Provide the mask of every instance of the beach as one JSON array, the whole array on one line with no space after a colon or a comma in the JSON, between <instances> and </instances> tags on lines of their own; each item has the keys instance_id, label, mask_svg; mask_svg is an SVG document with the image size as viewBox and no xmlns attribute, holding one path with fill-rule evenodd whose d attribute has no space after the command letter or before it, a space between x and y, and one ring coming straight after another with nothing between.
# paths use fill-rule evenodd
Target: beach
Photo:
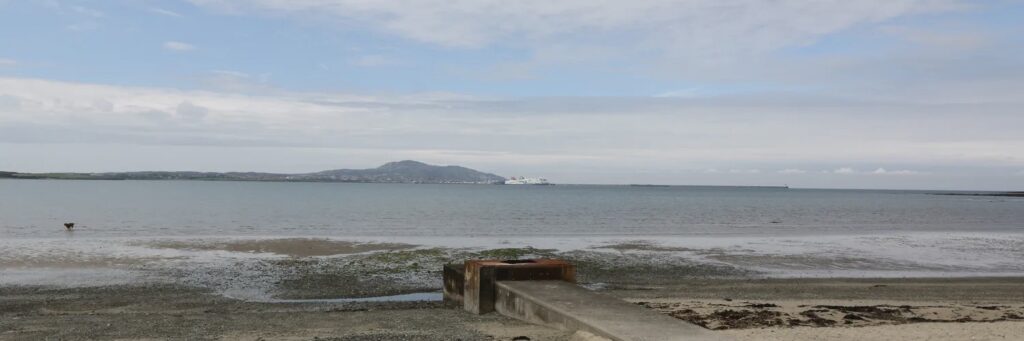
<instances>
[{"instance_id":1,"label":"beach","mask_svg":"<svg viewBox=\"0 0 1024 341\"><path fill-rule=\"evenodd\" d=\"M172 285L124 285L60 289L25 286L0 288L0 340L27 340L50 339L77 340L97 339L300 340L567 340L571 334L513 320L496 314L474 315L435 302L261 303L232 299L207 291ZM1024 278L918 279L861 279L751 279L685 280L658 287L606 290L602 292L690 321L700 321L704 325L739 340L864 340L1019 340L1024 330Z\"/></svg>"},{"instance_id":2,"label":"beach","mask_svg":"<svg viewBox=\"0 0 1024 341\"><path fill-rule=\"evenodd\" d=\"M1014 276L926 278L779 278L732 266L703 263L679 255L686 250L663 243L634 241L601 244L581 249L561 250L531 247L457 248L396 242L380 243L306 238L230 239L105 240L103 245L138 245L155 253L134 252L75 252L44 257L26 246L12 254L0 252L0 340L184 339L255 340L569 340L570 333L525 323L496 314L473 315L440 302L440 265L470 259L563 258L577 265L579 283L585 287L709 329L737 340L860 340L1015 340L1024 329L1024 278Z\"/></svg>"},{"instance_id":3,"label":"beach","mask_svg":"<svg viewBox=\"0 0 1024 341\"><path fill-rule=\"evenodd\" d=\"M1024 340L1024 95L1024 18L1024 1L920 0L883 1L543 0L396 1L392 0L0 0L0 340L299 340L607 341Z\"/></svg>"},{"instance_id":4,"label":"beach","mask_svg":"<svg viewBox=\"0 0 1024 341\"><path fill-rule=\"evenodd\" d=\"M567 340L569 334L492 314L477 316L442 306L441 266L471 259L563 258L576 266L579 285L741 340L891 339L896 340L1011 340L1021 334L1024 298L1024 234L1020 233L1024 201L1018 198L935 195L916 191L866 191L685 187L579 186L516 187L512 186L183 182L0 181L0 196L0 340L75 339L400 340ZM63 222L77 221L75 230L64 230Z\"/></svg>"}]
</instances>

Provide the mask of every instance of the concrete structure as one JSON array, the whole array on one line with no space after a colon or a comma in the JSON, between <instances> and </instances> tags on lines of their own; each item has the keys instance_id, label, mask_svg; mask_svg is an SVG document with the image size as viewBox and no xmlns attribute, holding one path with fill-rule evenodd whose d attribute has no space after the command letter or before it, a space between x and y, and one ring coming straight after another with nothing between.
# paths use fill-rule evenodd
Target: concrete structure
<instances>
[{"instance_id":1,"label":"concrete structure","mask_svg":"<svg viewBox=\"0 0 1024 341\"><path fill-rule=\"evenodd\" d=\"M443 301L445 306L463 308L463 298L465 278L465 269L464 265L456 264L448 264L443 267Z\"/></svg>"},{"instance_id":2,"label":"concrete structure","mask_svg":"<svg viewBox=\"0 0 1024 341\"><path fill-rule=\"evenodd\" d=\"M569 331L583 331L612 341L670 341L681 340L719 341L728 339L713 332L691 324L621 300L611 296L594 292L564 281L506 281L497 283L497 293L495 307L499 313L528 322Z\"/></svg>"},{"instance_id":3,"label":"concrete structure","mask_svg":"<svg viewBox=\"0 0 1024 341\"><path fill-rule=\"evenodd\" d=\"M547 259L533 260L470 260L465 262L463 291L462 295L464 309L475 314L482 314L494 311L495 283L501 281L559 280L575 283L575 267L566 261Z\"/></svg>"},{"instance_id":4,"label":"concrete structure","mask_svg":"<svg viewBox=\"0 0 1024 341\"><path fill-rule=\"evenodd\" d=\"M447 305L460 307L475 314L482 314L494 311L528 322L574 332L573 339L581 341L630 341L725 340L725 338L697 326L606 295L582 288L575 284L575 266L562 260L539 259L535 260L471 260L462 265L445 265L444 270L444 299Z\"/></svg>"}]
</instances>

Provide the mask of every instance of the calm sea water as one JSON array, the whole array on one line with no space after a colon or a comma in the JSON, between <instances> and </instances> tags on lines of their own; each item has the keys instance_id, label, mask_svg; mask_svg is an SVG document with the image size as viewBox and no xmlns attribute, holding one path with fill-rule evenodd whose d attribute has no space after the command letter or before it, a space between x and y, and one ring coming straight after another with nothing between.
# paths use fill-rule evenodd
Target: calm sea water
<instances>
[{"instance_id":1,"label":"calm sea water","mask_svg":"<svg viewBox=\"0 0 1024 341\"><path fill-rule=\"evenodd\" d=\"M937 195L929 192L700 187L430 185L168 181L58 181L0 180L0 284L121 283L153 272L206 269L207 283L233 288L239 284L238 275L217 275L240 269L261 269L264 260L286 257L280 254L192 246L282 239L300 249L309 241L290 237L315 237L337 242L398 242L446 249L524 247L602 253L609 262L632 261L705 263L749 270L769 276L789 277L1024 276L1024 198ZM659 249L623 251L610 245L658 245ZM255 271L252 284L277 275L273 270ZM75 221L76 231L66 232L61 224Z\"/></svg>"},{"instance_id":2,"label":"calm sea water","mask_svg":"<svg viewBox=\"0 0 1024 341\"><path fill-rule=\"evenodd\" d=\"M815 235L934 231L979 232L1024 232L1024 199L937 195L925 192L706 187L549 186L442 185L167 181L60 181L0 180L0 238L32 238L64 236L62 222L74 222L91 236L314 236L337 237L364 236L640 236L665 235L688 236L727 235Z\"/></svg>"}]
</instances>

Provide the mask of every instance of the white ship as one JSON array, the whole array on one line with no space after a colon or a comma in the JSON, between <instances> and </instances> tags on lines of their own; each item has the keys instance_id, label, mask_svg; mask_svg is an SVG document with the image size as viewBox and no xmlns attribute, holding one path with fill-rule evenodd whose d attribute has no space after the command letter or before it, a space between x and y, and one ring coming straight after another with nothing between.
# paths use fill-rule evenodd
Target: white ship
<instances>
[{"instance_id":1,"label":"white ship","mask_svg":"<svg viewBox=\"0 0 1024 341\"><path fill-rule=\"evenodd\" d=\"M509 185L550 185L547 179L541 178L511 177L510 179L505 181L504 184Z\"/></svg>"}]
</instances>

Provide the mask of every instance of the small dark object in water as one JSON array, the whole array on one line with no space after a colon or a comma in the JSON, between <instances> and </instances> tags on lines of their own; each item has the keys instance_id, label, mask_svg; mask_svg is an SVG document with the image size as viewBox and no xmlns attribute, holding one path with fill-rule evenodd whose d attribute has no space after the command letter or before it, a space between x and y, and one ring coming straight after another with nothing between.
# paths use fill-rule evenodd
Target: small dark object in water
<instances>
[{"instance_id":1,"label":"small dark object in water","mask_svg":"<svg viewBox=\"0 0 1024 341\"><path fill-rule=\"evenodd\" d=\"M526 336L517 336L512 339L514 341L529 341L532 339Z\"/></svg>"},{"instance_id":2,"label":"small dark object in water","mask_svg":"<svg viewBox=\"0 0 1024 341\"><path fill-rule=\"evenodd\" d=\"M74 229L75 223L64 223L64 227L68 230L70 231L70 230Z\"/></svg>"}]
</instances>

